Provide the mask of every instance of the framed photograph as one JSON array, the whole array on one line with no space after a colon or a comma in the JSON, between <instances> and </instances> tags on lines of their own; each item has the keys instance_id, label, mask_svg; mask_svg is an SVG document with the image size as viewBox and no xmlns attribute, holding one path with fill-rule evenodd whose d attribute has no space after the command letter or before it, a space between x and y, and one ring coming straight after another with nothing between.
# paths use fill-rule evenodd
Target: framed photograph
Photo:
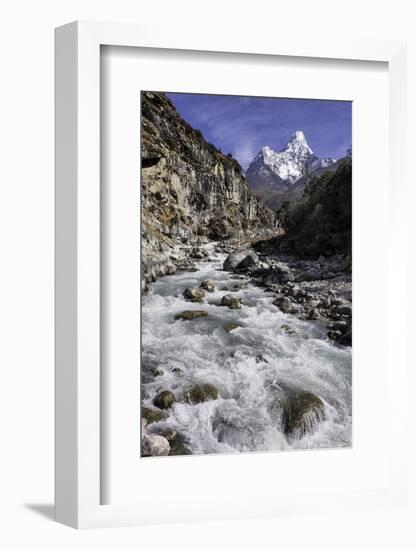
<instances>
[{"instance_id":1,"label":"framed photograph","mask_svg":"<svg viewBox=\"0 0 417 550\"><path fill-rule=\"evenodd\" d=\"M405 183L405 45L397 42L376 41L328 43L247 36L242 30L214 37L203 28L185 38L171 30L120 24L75 22L56 29L56 520L77 528L161 522L267 516L318 510L401 506L406 496L405 420L406 416L405 302L395 299L399 284L406 285L405 253L398 245L405 230L402 194Z\"/></svg>"}]
</instances>

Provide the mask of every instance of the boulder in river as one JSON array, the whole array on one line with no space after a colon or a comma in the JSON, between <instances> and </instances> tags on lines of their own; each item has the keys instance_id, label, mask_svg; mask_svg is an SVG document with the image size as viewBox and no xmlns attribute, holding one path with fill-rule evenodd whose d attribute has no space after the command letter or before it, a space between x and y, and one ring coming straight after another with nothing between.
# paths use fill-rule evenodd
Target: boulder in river
<instances>
[{"instance_id":1,"label":"boulder in river","mask_svg":"<svg viewBox=\"0 0 417 550\"><path fill-rule=\"evenodd\" d=\"M292 304L291 300L287 297L286 296L282 296L274 300L273 304L279 308L283 313L289 313L292 309Z\"/></svg>"},{"instance_id":2,"label":"boulder in river","mask_svg":"<svg viewBox=\"0 0 417 550\"><path fill-rule=\"evenodd\" d=\"M167 413L164 412L160 410L154 410L147 407L143 407L142 410L142 419L145 419L148 425L154 422L164 421L167 417Z\"/></svg>"},{"instance_id":3,"label":"boulder in river","mask_svg":"<svg viewBox=\"0 0 417 550\"><path fill-rule=\"evenodd\" d=\"M288 436L296 437L300 438L307 433L313 433L319 422L325 420L325 409L323 401L319 397L308 391L294 391L286 399L283 406L283 423L284 433Z\"/></svg>"},{"instance_id":4,"label":"boulder in river","mask_svg":"<svg viewBox=\"0 0 417 550\"><path fill-rule=\"evenodd\" d=\"M187 390L185 397L187 402L191 404L196 404L208 401L217 399L219 396L219 391L214 385L207 383L201 384L196 384Z\"/></svg>"},{"instance_id":5,"label":"boulder in river","mask_svg":"<svg viewBox=\"0 0 417 550\"><path fill-rule=\"evenodd\" d=\"M240 309L241 307L241 300L229 294L228 294L224 296L223 297L221 301L221 305L229 307L229 309Z\"/></svg>"},{"instance_id":6,"label":"boulder in river","mask_svg":"<svg viewBox=\"0 0 417 550\"><path fill-rule=\"evenodd\" d=\"M167 409L172 407L176 400L174 395L171 391L165 390L159 393L158 393L154 399L153 404L160 409Z\"/></svg>"},{"instance_id":7,"label":"boulder in river","mask_svg":"<svg viewBox=\"0 0 417 550\"><path fill-rule=\"evenodd\" d=\"M192 453L187 446L187 442L186 438L182 434L175 432L175 436L169 440L170 445L170 449L169 456L175 455L173 456L191 455Z\"/></svg>"},{"instance_id":8,"label":"boulder in river","mask_svg":"<svg viewBox=\"0 0 417 550\"><path fill-rule=\"evenodd\" d=\"M211 279L205 279L207 280L203 280L200 286L203 289L209 292L214 292L215 288L215 284L213 280Z\"/></svg>"},{"instance_id":9,"label":"boulder in river","mask_svg":"<svg viewBox=\"0 0 417 550\"><path fill-rule=\"evenodd\" d=\"M232 322L228 322L223 325L223 329L228 332L230 332L238 328L241 328L242 326L241 324Z\"/></svg>"},{"instance_id":10,"label":"boulder in river","mask_svg":"<svg viewBox=\"0 0 417 550\"><path fill-rule=\"evenodd\" d=\"M190 287L184 290L183 294L185 299L192 302L202 302L205 294L204 290L202 288Z\"/></svg>"},{"instance_id":11,"label":"boulder in river","mask_svg":"<svg viewBox=\"0 0 417 550\"><path fill-rule=\"evenodd\" d=\"M175 315L175 320L192 320L196 318L203 317L205 317L209 314L205 311L199 310L185 310Z\"/></svg>"},{"instance_id":12,"label":"boulder in river","mask_svg":"<svg viewBox=\"0 0 417 550\"><path fill-rule=\"evenodd\" d=\"M223 266L223 270L228 271L238 271L257 264L259 260L258 256L253 250L249 249L241 249L233 252L228 256L224 262Z\"/></svg>"},{"instance_id":13,"label":"boulder in river","mask_svg":"<svg viewBox=\"0 0 417 550\"><path fill-rule=\"evenodd\" d=\"M170 452L170 445L168 441L165 437L155 434L145 433L142 439L142 456L167 456Z\"/></svg>"}]
</instances>

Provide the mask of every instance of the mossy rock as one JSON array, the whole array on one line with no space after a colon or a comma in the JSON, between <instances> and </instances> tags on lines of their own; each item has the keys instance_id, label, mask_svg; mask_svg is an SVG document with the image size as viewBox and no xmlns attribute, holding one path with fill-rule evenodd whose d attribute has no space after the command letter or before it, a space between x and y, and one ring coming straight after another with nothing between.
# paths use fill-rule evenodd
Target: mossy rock
<instances>
[{"instance_id":1,"label":"mossy rock","mask_svg":"<svg viewBox=\"0 0 417 550\"><path fill-rule=\"evenodd\" d=\"M273 305L274 305L280 309L283 313L288 313L292 310L292 304L291 299L285 296L282 296L277 298L277 299L273 301Z\"/></svg>"},{"instance_id":2,"label":"mossy rock","mask_svg":"<svg viewBox=\"0 0 417 550\"><path fill-rule=\"evenodd\" d=\"M148 425L152 423L161 421L165 420L168 416L166 413L160 410L154 410L143 406L142 411L142 419L145 419Z\"/></svg>"},{"instance_id":3,"label":"mossy rock","mask_svg":"<svg viewBox=\"0 0 417 550\"><path fill-rule=\"evenodd\" d=\"M325 419L325 410L323 401L319 397L308 391L292 392L286 399L283 404L283 423L284 433L288 436L298 437L300 438L307 433L311 433L315 431L317 424Z\"/></svg>"},{"instance_id":4,"label":"mossy rock","mask_svg":"<svg viewBox=\"0 0 417 550\"><path fill-rule=\"evenodd\" d=\"M153 404L160 409L168 409L172 407L176 400L174 394L170 391L166 390L157 394L157 395L154 399Z\"/></svg>"},{"instance_id":5,"label":"mossy rock","mask_svg":"<svg viewBox=\"0 0 417 550\"><path fill-rule=\"evenodd\" d=\"M229 307L229 309L240 309L241 307L241 300L238 298L232 296L232 295L229 294L222 297L221 304L223 306Z\"/></svg>"},{"instance_id":6,"label":"mossy rock","mask_svg":"<svg viewBox=\"0 0 417 550\"><path fill-rule=\"evenodd\" d=\"M186 445L186 441L184 437L180 434L176 434L178 435L171 441L170 442L170 448L169 455L172 456L176 456L191 455L192 453L188 447Z\"/></svg>"},{"instance_id":7,"label":"mossy rock","mask_svg":"<svg viewBox=\"0 0 417 550\"><path fill-rule=\"evenodd\" d=\"M202 302L205 295L205 291L201 288L189 287L184 290L183 295L186 300L193 302Z\"/></svg>"},{"instance_id":8,"label":"mossy rock","mask_svg":"<svg viewBox=\"0 0 417 550\"><path fill-rule=\"evenodd\" d=\"M198 310L186 310L179 313L175 316L175 320L192 320L197 318L204 317L208 316L208 313L206 311Z\"/></svg>"},{"instance_id":9,"label":"mossy rock","mask_svg":"<svg viewBox=\"0 0 417 550\"><path fill-rule=\"evenodd\" d=\"M202 281L200 287L205 290L209 292L214 292L215 288L215 284L213 280L211 279L207 279Z\"/></svg>"},{"instance_id":10,"label":"mossy rock","mask_svg":"<svg viewBox=\"0 0 417 550\"><path fill-rule=\"evenodd\" d=\"M217 388L211 384L207 383L203 384L196 384L189 389L186 393L186 401L191 404L197 404L216 399L219 397L219 392Z\"/></svg>"},{"instance_id":11,"label":"mossy rock","mask_svg":"<svg viewBox=\"0 0 417 550\"><path fill-rule=\"evenodd\" d=\"M223 329L226 331L230 333L232 331L238 328L244 327L241 324L232 322L228 322L223 325Z\"/></svg>"}]
</instances>

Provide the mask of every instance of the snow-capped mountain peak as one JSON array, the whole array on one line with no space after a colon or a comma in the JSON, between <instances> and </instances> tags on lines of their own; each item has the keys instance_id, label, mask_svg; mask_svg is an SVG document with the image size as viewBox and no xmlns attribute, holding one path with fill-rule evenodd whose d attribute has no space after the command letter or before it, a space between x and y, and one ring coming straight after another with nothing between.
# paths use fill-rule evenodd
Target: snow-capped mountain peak
<instances>
[{"instance_id":1,"label":"snow-capped mountain peak","mask_svg":"<svg viewBox=\"0 0 417 550\"><path fill-rule=\"evenodd\" d=\"M267 184L268 185L292 185L308 172L329 166L337 161L333 159L321 159L314 154L307 141L303 131L297 130L291 136L285 147L279 151L275 151L267 145L263 146L260 152L258 153L249 166L246 174L250 183L256 186Z\"/></svg>"}]
</instances>

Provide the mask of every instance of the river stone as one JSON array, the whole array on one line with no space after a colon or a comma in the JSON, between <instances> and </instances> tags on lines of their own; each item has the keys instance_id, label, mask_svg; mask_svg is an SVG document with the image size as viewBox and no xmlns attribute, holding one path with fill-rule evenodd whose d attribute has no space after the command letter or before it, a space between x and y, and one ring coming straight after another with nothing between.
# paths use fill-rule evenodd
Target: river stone
<instances>
[{"instance_id":1,"label":"river stone","mask_svg":"<svg viewBox=\"0 0 417 550\"><path fill-rule=\"evenodd\" d=\"M202 302L203 299L205 294L204 290L201 288L195 288L189 287L191 288L186 288L183 293L183 295L188 301L197 302Z\"/></svg>"},{"instance_id":2,"label":"river stone","mask_svg":"<svg viewBox=\"0 0 417 550\"><path fill-rule=\"evenodd\" d=\"M257 255L253 250L249 249L241 249L233 252L228 256L224 262L223 266L223 270L228 271L233 271L243 269L258 263L259 259Z\"/></svg>"},{"instance_id":3,"label":"river stone","mask_svg":"<svg viewBox=\"0 0 417 550\"><path fill-rule=\"evenodd\" d=\"M308 319L311 320L319 320L320 318L320 313L318 309L316 308L314 308L310 310L308 314Z\"/></svg>"},{"instance_id":4,"label":"river stone","mask_svg":"<svg viewBox=\"0 0 417 550\"><path fill-rule=\"evenodd\" d=\"M153 402L154 405L160 409L166 409L170 408L174 404L176 400L174 394L167 390L163 390L165 391L160 392L155 398Z\"/></svg>"},{"instance_id":5,"label":"river stone","mask_svg":"<svg viewBox=\"0 0 417 550\"><path fill-rule=\"evenodd\" d=\"M350 316L352 315L352 308L351 304L345 303L338 305L335 309L337 313Z\"/></svg>"},{"instance_id":6,"label":"river stone","mask_svg":"<svg viewBox=\"0 0 417 550\"><path fill-rule=\"evenodd\" d=\"M291 300L287 297L280 297L275 300L274 299L273 305L277 306L282 312L286 313L290 312L292 308L292 304Z\"/></svg>"},{"instance_id":7,"label":"river stone","mask_svg":"<svg viewBox=\"0 0 417 550\"><path fill-rule=\"evenodd\" d=\"M142 440L142 452L143 456L167 456L170 451L170 445L168 441L165 437L159 435L153 434L145 434Z\"/></svg>"},{"instance_id":8,"label":"river stone","mask_svg":"<svg viewBox=\"0 0 417 550\"><path fill-rule=\"evenodd\" d=\"M244 325L238 324L240 323L228 322L223 325L224 330L228 332L230 332L238 328L240 328Z\"/></svg>"},{"instance_id":9,"label":"river stone","mask_svg":"<svg viewBox=\"0 0 417 550\"><path fill-rule=\"evenodd\" d=\"M322 274L320 270L316 269L309 269L309 270L302 272L299 277L299 280L303 281L307 281L320 280L322 276Z\"/></svg>"},{"instance_id":10,"label":"river stone","mask_svg":"<svg viewBox=\"0 0 417 550\"><path fill-rule=\"evenodd\" d=\"M209 292L214 292L215 288L215 284L213 280L211 279L205 279L207 280L203 280L200 286L203 289Z\"/></svg>"},{"instance_id":11,"label":"river stone","mask_svg":"<svg viewBox=\"0 0 417 550\"><path fill-rule=\"evenodd\" d=\"M192 320L196 318L203 317L205 317L209 314L205 311L199 310L186 310L179 313L175 316L175 320Z\"/></svg>"},{"instance_id":12,"label":"river stone","mask_svg":"<svg viewBox=\"0 0 417 550\"><path fill-rule=\"evenodd\" d=\"M223 297L221 301L221 305L229 307L231 309L240 309L241 307L241 300L229 294Z\"/></svg>"},{"instance_id":13,"label":"river stone","mask_svg":"<svg viewBox=\"0 0 417 550\"><path fill-rule=\"evenodd\" d=\"M187 446L187 440L182 434L176 433L176 435L170 442L170 450L169 455L177 456L186 455L191 455L192 453Z\"/></svg>"},{"instance_id":14,"label":"river stone","mask_svg":"<svg viewBox=\"0 0 417 550\"><path fill-rule=\"evenodd\" d=\"M352 346L352 332L350 327L341 337L337 340L339 344L346 346Z\"/></svg>"},{"instance_id":15,"label":"river stone","mask_svg":"<svg viewBox=\"0 0 417 550\"><path fill-rule=\"evenodd\" d=\"M296 437L300 438L307 433L311 433L315 431L317 424L325 419L325 410L323 401L318 397L312 393L307 391L298 391L289 395L284 403L283 410L283 415L284 433L288 436Z\"/></svg>"},{"instance_id":16,"label":"river stone","mask_svg":"<svg viewBox=\"0 0 417 550\"><path fill-rule=\"evenodd\" d=\"M202 384L196 384L189 389L186 393L186 401L191 404L196 404L216 399L220 396L217 388L211 384L207 383Z\"/></svg>"},{"instance_id":17,"label":"river stone","mask_svg":"<svg viewBox=\"0 0 417 550\"><path fill-rule=\"evenodd\" d=\"M154 422L157 422L162 421L166 419L168 415L164 412L160 410L154 410L143 406L142 411L142 419L145 419L148 425Z\"/></svg>"}]
</instances>

